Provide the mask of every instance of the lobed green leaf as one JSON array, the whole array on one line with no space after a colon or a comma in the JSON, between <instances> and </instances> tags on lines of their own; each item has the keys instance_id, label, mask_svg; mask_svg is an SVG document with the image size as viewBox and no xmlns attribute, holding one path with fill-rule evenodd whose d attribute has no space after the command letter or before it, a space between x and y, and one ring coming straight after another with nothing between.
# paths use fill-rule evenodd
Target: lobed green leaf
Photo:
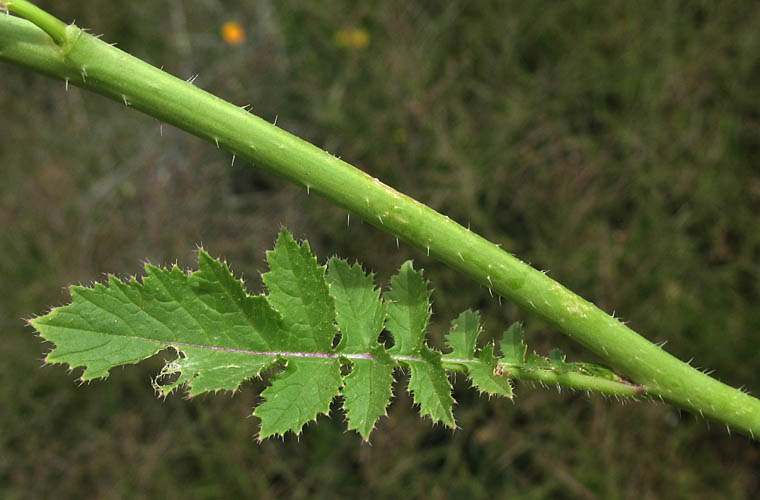
<instances>
[{"instance_id":1,"label":"lobed green leaf","mask_svg":"<svg viewBox=\"0 0 760 500\"><path fill-rule=\"evenodd\" d=\"M341 392L344 397L344 405L347 415L349 429L358 431L364 440L368 440L370 434L379 418L386 415L388 405L392 394L393 372L395 363L382 346L378 345L369 349L373 359L356 359L352 360L353 367L351 373L344 378L344 386Z\"/></svg>"},{"instance_id":2,"label":"lobed green leaf","mask_svg":"<svg viewBox=\"0 0 760 500\"><path fill-rule=\"evenodd\" d=\"M342 390L349 429L357 430L363 438L367 440L378 419L385 414L392 395L393 371L395 364L383 347L379 345L378 338L383 329L387 308L380 296L380 290L375 288L372 275L366 275L359 265L350 266L343 260L334 258L329 261L327 277L331 294L334 298L338 324L341 331L341 338L337 351L343 354L369 353L370 359L351 358L352 371L345 379L345 384Z\"/></svg>"},{"instance_id":3,"label":"lobed green leaf","mask_svg":"<svg viewBox=\"0 0 760 500\"><path fill-rule=\"evenodd\" d=\"M512 388L507 378L495 372L497 360L494 354L494 348L492 344L476 351L476 340L482 330L479 321L479 314L468 309L452 322L452 328L446 338L447 344L453 351L442 358L450 362L459 363L464 366L472 383L480 391L492 395L499 395L512 398Z\"/></svg>"},{"instance_id":4,"label":"lobed green leaf","mask_svg":"<svg viewBox=\"0 0 760 500\"><path fill-rule=\"evenodd\" d=\"M420 414L429 416L435 422L441 422L452 428L456 427L452 409L454 402L451 392L451 385L441 363L441 358L440 354L429 349L423 349L420 353L421 361L406 361L412 370L408 385L408 390L413 396L414 402L420 406Z\"/></svg>"},{"instance_id":5,"label":"lobed green leaf","mask_svg":"<svg viewBox=\"0 0 760 500\"><path fill-rule=\"evenodd\" d=\"M265 400L254 410L254 415L260 418L262 422L259 437L263 439L273 435L282 435L289 431L299 432L306 423L317 418L318 413L327 414L332 400L338 393L342 382L339 359L306 359L288 360L285 370L272 377L272 384L261 393Z\"/></svg>"},{"instance_id":6,"label":"lobed green leaf","mask_svg":"<svg viewBox=\"0 0 760 500\"><path fill-rule=\"evenodd\" d=\"M489 345L479 350L478 363L468 364L468 375L472 381L473 385L481 391L490 395L498 395L509 398L513 397L512 387L508 378L496 372L497 360L494 355L494 345Z\"/></svg>"},{"instance_id":7,"label":"lobed green leaf","mask_svg":"<svg viewBox=\"0 0 760 500\"><path fill-rule=\"evenodd\" d=\"M286 339L282 342L285 348L297 352L328 352L332 350L332 342L336 335L334 301L330 295L328 286L325 280L325 267L317 265L317 260L312 254L308 242L299 245L287 230L282 229L278 237L275 249L267 253L267 260L271 270L261 276L269 291L268 299L270 303L282 315Z\"/></svg>"},{"instance_id":8,"label":"lobed green leaf","mask_svg":"<svg viewBox=\"0 0 760 500\"><path fill-rule=\"evenodd\" d=\"M480 322L480 316L478 312L474 312L470 310L466 310L459 315L452 323L452 329L446 337L446 343L452 350L450 356L454 358L472 359L474 357L477 338L481 331Z\"/></svg>"},{"instance_id":9,"label":"lobed green leaf","mask_svg":"<svg viewBox=\"0 0 760 500\"><path fill-rule=\"evenodd\" d=\"M526 361L527 346L525 344L523 338L523 329L521 324L517 322L511 325L504 333L503 338L500 342L500 346L503 360L508 363L520 365Z\"/></svg>"},{"instance_id":10,"label":"lobed green leaf","mask_svg":"<svg viewBox=\"0 0 760 500\"><path fill-rule=\"evenodd\" d=\"M390 291L385 295L389 301L387 327L393 336L395 344L390 352L412 369L408 387L416 404L420 405L420 413L431 417L434 422L442 422L451 427L455 426L452 408L454 401L451 395L451 386L441 362L440 354L427 347L424 343L424 337L430 314L430 292L421 272L414 270L412 262L407 260L402 266L398 274L392 277Z\"/></svg>"},{"instance_id":11,"label":"lobed green leaf","mask_svg":"<svg viewBox=\"0 0 760 500\"><path fill-rule=\"evenodd\" d=\"M422 273L414 270L412 261L406 261L401 267L398 273L391 278L391 289L385 296L389 303L388 308L387 328L392 334L395 342L391 352L403 355L417 355L422 347L425 332L430 316L430 291Z\"/></svg>"},{"instance_id":12,"label":"lobed green leaf","mask_svg":"<svg viewBox=\"0 0 760 500\"><path fill-rule=\"evenodd\" d=\"M609 368L586 363L567 363L562 352L554 349L548 359L526 351L521 324L515 323L506 331L500 345L504 357L498 360L492 343L478 349L477 342L481 330L479 313L468 310L458 315L445 339L452 352L444 355L426 345L425 333L430 317L430 289L421 272L409 260L391 280L391 289L382 296L372 277L359 266L333 257L327 267L319 265L307 242L299 243L285 230L281 230L273 251L266 253L270 270L262 276L269 295L251 296L225 263L213 258L202 249L198 251L198 271L184 271L175 266L167 270L146 263L143 281L132 278L126 283L111 275L107 284L71 287L72 302L30 322L45 339L56 344L45 361L83 368L82 380L106 377L111 368L140 361L170 347L178 357L166 363L153 384L163 396L183 386L191 396L218 390L236 391L243 382L279 366L253 415L261 419L260 439L292 432L299 435L304 425L329 411L332 400L341 394L349 428L367 440L380 417L385 416L392 395L393 371L399 364L410 369L408 388L422 415L454 428L452 389L444 366L466 372L470 380L480 392L512 398L512 388L499 364L514 365L525 371L546 370L564 373L571 371L599 378L621 381ZM389 350L378 341L385 327L393 335L394 345Z\"/></svg>"},{"instance_id":13,"label":"lobed green leaf","mask_svg":"<svg viewBox=\"0 0 760 500\"><path fill-rule=\"evenodd\" d=\"M337 314L337 322L342 334L338 351L344 353L367 353L367 349L378 345L378 338L384 327L386 314L386 306L380 297L380 290L375 288L372 275L366 275L359 265L349 266L346 261L333 257L329 262L328 267L327 280L330 285L330 293L335 300L335 307Z\"/></svg>"}]
</instances>

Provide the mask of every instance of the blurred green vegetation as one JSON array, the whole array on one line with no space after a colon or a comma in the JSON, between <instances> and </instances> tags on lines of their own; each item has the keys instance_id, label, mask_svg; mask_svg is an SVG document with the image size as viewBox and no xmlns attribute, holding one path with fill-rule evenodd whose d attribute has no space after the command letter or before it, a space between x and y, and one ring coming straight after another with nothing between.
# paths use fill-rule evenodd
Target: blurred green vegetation
<instances>
[{"instance_id":1,"label":"blurred green vegetation","mask_svg":"<svg viewBox=\"0 0 760 500\"><path fill-rule=\"evenodd\" d=\"M665 2L373 1L275 2L58 0L37 3L67 21L75 19L126 50L184 79L199 73L195 84L240 105L251 103L255 113L361 167L374 176L466 224L626 321L636 330L725 381L759 394L760 338L760 167L760 4L753 2ZM114 103L4 64L0 70L0 331L0 496L6 498L329 498L365 495L381 498L754 498L760 493L760 446L686 413L652 402L621 404L598 397L518 385L516 403L479 398L461 378L454 381L459 429L454 433L418 418L400 381L396 399L368 445L345 429L340 407L307 428L302 437L256 443L257 421L248 419L262 382L252 382L236 395L156 400L149 384L161 365L160 359L113 372L109 380L78 387L63 367L40 367L46 349L22 320L67 300L66 284L103 280L103 273L141 273L141 261L192 266L196 244L226 258L257 292L265 256L282 224L310 243L322 260L334 254L360 260L384 282L405 259L415 258L435 287L432 343L438 347L452 317L469 306L482 309L488 333L495 336L513 320L525 320L530 348L546 354L552 345L563 348L574 361L594 358L537 320L434 261L353 218L347 227L346 213L253 166L230 162L229 155L182 133ZM238 21L248 32L245 44L226 45L218 30L225 21ZM338 43L357 31L366 34L366 45Z\"/></svg>"}]
</instances>

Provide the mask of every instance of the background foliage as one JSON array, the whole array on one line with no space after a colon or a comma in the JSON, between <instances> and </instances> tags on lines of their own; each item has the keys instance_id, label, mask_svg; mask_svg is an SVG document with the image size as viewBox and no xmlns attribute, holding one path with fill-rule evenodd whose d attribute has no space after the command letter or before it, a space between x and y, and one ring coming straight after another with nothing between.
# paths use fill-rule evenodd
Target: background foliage
<instances>
[{"instance_id":1,"label":"background foliage","mask_svg":"<svg viewBox=\"0 0 760 500\"><path fill-rule=\"evenodd\" d=\"M342 157L492 239L606 309L617 312L637 330L727 382L759 394L760 338L760 234L756 215L760 209L760 6L753 2L516 2L355 2L89 1L59 1L38 4L118 42L121 48L186 79L198 72L196 84L238 104L252 103L254 112ZM196 243L227 259L257 292L265 256L282 224L309 241L321 260L334 254L360 260L384 282L403 261L412 257L434 286L433 343L440 348L451 317L467 307L479 307L491 337L516 318L525 321L529 345L545 355L555 345L576 359L590 356L538 321L439 264L355 219L347 226L344 212L255 167L236 162L207 144L147 118L117 104L9 66L2 66L0 81L0 283L0 379L13 382L0 385L0 493L4 498L45 497L157 498L180 493L190 497L315 498L371 493L375 496L577 498L726 497L749 497L760 490L760 446L667 406L648 403L622 405L584 394L516 388L516 403L478 398L461 376L455 383L459 429L455 433L419 419L402 389L367 447L336 418L308 426L300 440L253 442L258 423L249 418L254 391L208 397L155 399L149 383L162 361L114 371L109 380L77 387L61 367L39 368L45 349L21 320L67 300L66 284L140 272L142 259L190 266ZM235 20L247 31L244 43L226 43L219 28Z\"/></svg>"}]
</instances>

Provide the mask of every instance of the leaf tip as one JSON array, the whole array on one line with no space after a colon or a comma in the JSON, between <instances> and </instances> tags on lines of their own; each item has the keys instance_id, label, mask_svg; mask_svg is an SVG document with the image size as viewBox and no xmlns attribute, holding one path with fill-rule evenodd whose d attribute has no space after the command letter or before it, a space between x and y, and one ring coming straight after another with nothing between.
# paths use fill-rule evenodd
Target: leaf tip
<instances>
[{"instance_id":1,"label":"leaf tip","mask_svg":"<svg viewBox=\"0 0 760 500\"><path fill-rule=\"evenodd\" d=\"M279 232L276 241L275 246L279 246L280 244L293 243L297 244L295 239L291 232L284 227L282 227Z\"/></svg>"}]
</instances>

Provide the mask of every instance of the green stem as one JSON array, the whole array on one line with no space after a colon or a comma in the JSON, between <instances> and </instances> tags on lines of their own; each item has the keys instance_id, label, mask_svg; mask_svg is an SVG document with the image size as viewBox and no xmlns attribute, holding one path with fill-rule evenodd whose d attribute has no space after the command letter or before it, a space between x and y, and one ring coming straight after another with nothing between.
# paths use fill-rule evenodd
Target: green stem
<instances>
[{"instance_id":1,"label":"green stem","mask_svg":"<svg viewBox=\"0 0 760 500\"><path fill-rule=\"evenodd\" d=\"M0 2L0 9L6 10L30 21L47 33L58 45L63 45L66 40L66 24L39 8L27 1L21 0L12 0L5 2Z\"/></svg>"},{"instance_id":2,"label":"green stem","mask_svg":"<svg viewBox=\"0 0 760 500\"><path fill-rule=\"evenodd\" d=\"M571 389L593 392L623 398L638 398L647 397L644 387L622 381L611 380L576 372L561 372L556 370L541 368L534 369L510 363L499 362L498 367L503 376L513 379L533 382L537 382L543 385L555 385L559 387L567 387ZM446 370L461 372L466 371L465 365L469 362L477 362L477 360L449 360L443 358L442 363Z\"/></svg>"},{"instance_id":3,"label":"green stem","mask_svg":"<svg viewBox=\"0 0 760 500\"><path fill-rule=\"evenodd\" d=\"M562 372L545 369L527 369L522 367L500 363L499 366L506 376L519 380L537 382L543 385L552 385L568 387L576 390L589 391L625 398L647 397L644 387L636 385L573 372Z\"/></svg>"},{"instance_id":4,"label":"green stem","mask_svg":"<svg viewBox=\"0 0 760 500\"><path fill-rule=\"evenodd\" d=\"M749 435L760 434L760 401L704 374L662 350L592 304L473 232L328 153L219 98L199 89L113 47L73 26L65 27L23 0L6 3L11 11L27 17L52 36L59 47L40 37L41 32L30 23L8 16L0 16L0 58L68 81L119 101L187 131L307 188L380 228L435 257L497 293L541 317L618 368L652 395L720 421Z\"/></svg>"}]
</instances>

